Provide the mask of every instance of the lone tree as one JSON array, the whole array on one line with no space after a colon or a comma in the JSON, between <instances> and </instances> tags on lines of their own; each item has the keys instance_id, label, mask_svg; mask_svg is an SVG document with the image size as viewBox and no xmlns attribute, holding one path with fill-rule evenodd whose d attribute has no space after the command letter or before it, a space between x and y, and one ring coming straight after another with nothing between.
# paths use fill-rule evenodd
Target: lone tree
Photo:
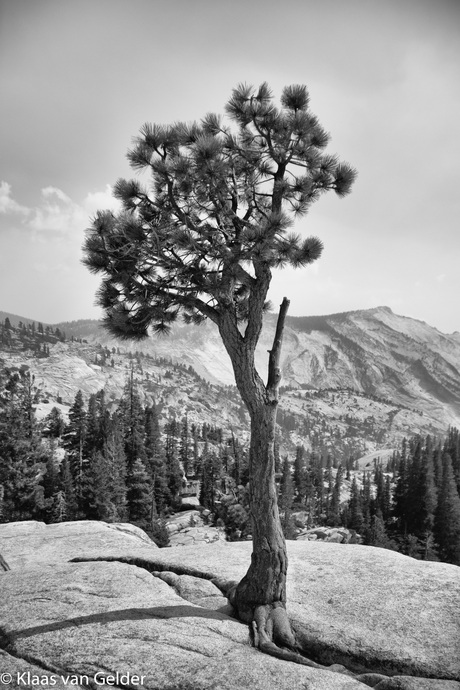
<instances>
[{"instance_id":1,"label":"lone tree","mask_svg":"<svg viewBox=\"0 0 460 690\"><path fill-rule=\"evenodd\" d=\"M349 193L357 172L349 165L324 152L329 137L309 108L309 96L305 85L285 86L278 109L266 82L257 89L243 84L234 89L225 109L227 120L210 112L199 122L188 124L180 122L169 126L144 124L127 157L134 171L148 171L151 185L144 187L139 180L117 180L113 195L122 202L122 212L98 211L86 236L84 262L91 271L104 275L97 299L105 314L105 326L116 336L127 339L147 337L150 328L157 333L167 332L180 313L186 322L197 324L208 318L216 324L233 366L236 384L249 413L251 422L250 461L250 501L252 517L253 553L247 575L227 594L242 620L253 623L257 645L267 652L282 653L276 646L295 648L295 641L285 612L287 559L286 546L278 512L274 470L274 436L280 378L280 356L284 325L289 302L285 297L280 307L265 383L255 366L255 351L260 336L273 269L286 266L303 267L321 257L322 243L317 237L302 238L289 230L296 218L305 215L311 204L327 191L334 190L341 197Z\"/></svg>"}]
</instances>

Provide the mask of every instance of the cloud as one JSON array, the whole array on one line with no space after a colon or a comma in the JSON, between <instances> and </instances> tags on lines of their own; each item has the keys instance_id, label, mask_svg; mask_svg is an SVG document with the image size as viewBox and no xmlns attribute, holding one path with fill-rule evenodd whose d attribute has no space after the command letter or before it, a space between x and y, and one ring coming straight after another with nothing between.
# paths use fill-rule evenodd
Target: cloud
<instances>
[{"instance_id":1,"label":"cloud","mask_svg":"<svg viewBox=\"0 0 460 690\"><path fill-rule=\"evenodd\" d=\"M109 184L102 190L98 190L88 193L81 203L75 202L62 189L52 186L45 187L41 191L41 199L38 205L31 207L27 207L20 204L13 198L11 185L2 180L0 187L0 213L6 215L20 215L24 216L23 227L35 231L35 240L41 233L58 233L62 235L73 234L77 232L81 234L89 224L91 218L98 209L105 209L109 208L115 211L119 209L119 203L112 195L112 189Z\"/></svg>"},{"instance_id":2,"label":"cloud","mask_svg":"<svg viewBox=\"0 0 460 690\"><path fill-rule=\"evenodd\" d=\"M107 184L105 190L88 193L83 202L84 209L90 214L94 215L97 210L103 210L110 209L116 211L120 209L120 204L118 200L113 197L112 188L109 184Z\"/></svg>"},{"instance_id":3,"label":"cloud","mask_svg":"<svg viewBox=\"0 0 460 690\"><path fill-rule=\"evenodd\" d=\"M18 214L26 216L30 213L30 209L26 207L21 205L17 202L11 197L11 192L12 188L11 185L4 181L1 181L0 186L0 213L7 214Z\"/></svg>"},{"instance_id":4,"label":"cloud","mask_svg":"<svg viewBox=\"0 0 460 690\"><path fill-rule=\"evenodd\" d=\"M42 189L42 196L46 199L54 196L61 201L65 203L71 203L71 200L61 189L51 186Z\"/></svg>"},{"instance_id":5,"label":"cloud","mask_svg":"<svg viewBox=\"0 0 460 690\"><path fill-rule=\"evenodd\" d=\"M66 234L70 231L77 229L83 230L88 220L84 209L78 204L74 202L61 190L56 188L49 187L42 190L42 196L43 200L39 206L35 207L32 211L30 219L27 221L26 226L38 232L54 232Z\"/></svg>"}]
</instances>

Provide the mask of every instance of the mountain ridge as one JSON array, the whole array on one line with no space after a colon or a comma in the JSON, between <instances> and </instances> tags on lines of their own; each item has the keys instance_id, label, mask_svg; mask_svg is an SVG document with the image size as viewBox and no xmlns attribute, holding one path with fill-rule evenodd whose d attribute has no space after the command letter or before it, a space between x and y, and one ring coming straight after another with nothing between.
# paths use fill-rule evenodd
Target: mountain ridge
<instances>
[{"instance_id":1,"label":"mountain ridge","mask_svg":"<svg viewBox=\"0 0 460 690\"><path fill-rule=\"evenodd\" d=\"M424 322L396 314L387 306L320 316L287 317L281 363L284 406L291 414L304 415L306 407L298 401L310 391L326 396L327 391L343 391L370 399L383 400L394 407L386 413L389 420L407 417L403 426L410 432L410 425L430 432L460 425L460 334L444 334ZM60 332L66 334L67 344L57 343L51 347L54 366L60 369L60 359L68 357L68 371L79 371L84 384L86 376L99 376L102 382L120 378L117 368L102 375L96 371L88 353L84 354L75 347L70 354L69 340L82 340L92 347L98 346L111 350L119 348L132 355L138 351L192 368L204 381L219 386L234 386L232 366L214 325L207 322L197 327L180 323L174 324L171 335L152 337L140 342L118 341L104 330L100 322L92 319L57 323ZM275 328L276 314L269 314L265 320L256 356L257 368L264 379ZM36 376L42 375L43 386L53 374L50 367L44 362L36 366ZM336 421L349 413L348 407L337 411L330 400L328 411ZM10 315L11 323L26 320ZM67 388L71 390L73 382L67 380ZM371 416L376 414L374 407L368 412ZM0 311L0 320L7 314ZM86 363L76 361L81 356ZM388 421L389 427L397 422ZM365 419L364 405L361 415ZM404 414L396 410L411 411ZM310 405L308 415L313 413Z\"/></svg>"}]
</instances>

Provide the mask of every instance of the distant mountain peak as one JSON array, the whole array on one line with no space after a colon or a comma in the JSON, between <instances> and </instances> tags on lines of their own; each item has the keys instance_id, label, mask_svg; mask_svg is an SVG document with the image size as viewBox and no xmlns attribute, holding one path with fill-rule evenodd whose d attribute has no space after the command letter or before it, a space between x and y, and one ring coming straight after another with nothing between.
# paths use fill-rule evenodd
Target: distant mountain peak
<instances>
[{"instance_id":1,"label":"distant mountain peak","mask_svg":"<svg viewBox=\"0 0 460 690\"><path fill-rule=\"evenodd\" d=\"M394 313L390 307L383 305L377 307L375 308L367 310L372 313L385 312L385 313L394 314Z\"/></svg>"}]
</instances>

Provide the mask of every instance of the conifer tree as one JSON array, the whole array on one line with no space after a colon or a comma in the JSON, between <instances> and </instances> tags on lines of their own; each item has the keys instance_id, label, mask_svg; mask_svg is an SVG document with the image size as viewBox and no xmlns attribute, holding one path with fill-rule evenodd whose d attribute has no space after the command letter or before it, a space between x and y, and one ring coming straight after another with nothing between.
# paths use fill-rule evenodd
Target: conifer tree
<instances>
[{"instance_id":1,"label":"conifer tree","mask_svg":"<svg viewBox=\"0 0 460 690\"><path fill-rule=\"evenodd\" d=\"M303 446L300 445L296 447L296 453L294 463L294 473L293 480L299 503L305 503L306 497L306 479L305 456L305 450Z\"/></svg>"},{"instance_id":2,"label":"conifer tree","mask_svg":"<svg viewBox=\"0 0 460 690\"><path fill-rule=\"evenodd\" d=\"M426 439L421 462L419 487L420 485L420 503L418 533L423 541L423 558L433 557L434 551L433 535L434 529L435 516L437 505L437 492L435 484L435 475L432 438L429 435Z\"/></svg>"},{"instance_id":3,"label":"conifer tree","mask_svg":"<svg viewBox=\"0 0 460 690\"><path fill-rule=\"evenodd\" d=\"M58 514L62 519L54 521L71 521L76 519L78 510L77 501L73 477L70 467L70 463L68 458L66 455L61 462L59 470L61 500L62 502Z\"/></svg>"},{"instance_id":4,"label":"conifer tree","mask_svg":"<svg viewBox=\"0 0 460 690\"><path fill-rule=\"evenodd\" d=\"M73 487L78 507L80 505L82 493L83 473L84 447L86 434L86 413L82 391L79 390L69 411L69 423L66 428L63 435L63 445L66 450L69 461L69 469L71 474Z\"/></svg>"},{"instance_id":5,"label":"conifer tree","mask_svg":"<svg viewBox=\"0 0 460 690\"><path fill-rule=\"evenodd\" d=\"M387 534L381 511L378 509L376 513L371 518L369 527L365 531L365 543L373 546L395 550L395 545L389 538Z\"/></svg>"},{"instance_id":6,"label":"conifer tree","mask_svg":"<svg viewBox=\"0 0 460 690\"><path fill-rule=\"evenodd\" d=\"M174 417L165 426L166 437L165 442L165 458L166 478L172 506L179 503L179 496L183 483L183 476L178 457L178 441L177 437L178 431L178 426Z\"/></svg>"},{"instance_id":7,"label":"conifer tree","mask_svg":"<svg viewBox=\"0 0 460 690\"><path fill-rule=\"evenodd\" d=\"M124 440L124 449L128 471L129 471L136 460L139 459L148 464L146 460L145 441L145 414L133 376L133 370L131 367L131 371L124 389L123 395L118 408L119 417L122 424Z\"/></svg>"},{"instance_id":8,"label":"conifer tree","mask_svg":"<svg viewBox=\"0 0 460 690\"><path fill-rule=\"evenodd\" d=\"M181 424L180 433L179 459L182 465L182 467L185 477L187 477L191 468L191 460L190 437L188 419L186 415L182 420Z\"/></svg>"},{"instance_id":9,"label":"conifer tree","mask_svg":"<svg viewBox=\"0 0 460 690\"><path fill-rule=\"evenodd\" d=\"M3 488L3 520L25 520L33 518L43 519L45 507L42 480L46 470L47 452L41 441L35 417L33 384L33 380L26 367L19 370L5 370L0 373L0 483Z\"/></svg>"},{"instance_id":10,"label":"conifer tree","mask_svg":"<svg viewBox=\"0 0 460 690\"><path fill-rule=\"evenodd\" d=\"M45 418L43 421L44 431L44 435L53 438L60 438L65 430L65 422L61 412L58 407L53 407L49 414Z\"/></svg>"},{"instance_id":11,"label":"conifer tree","mask_svg":"<svg viewBox=\"0 0 460 690\"><path fill-rule=\"evenodd\" d=\"M56 461L54 448L52 446L49 450L49 454L47 459L45 472L42 481L45 506L45 518L46 522L53 522L54 520L56 498L60 491L59 470L59 466Z\"/></svg>"},{"instance_id":12,"label":"conifer tree","mask_svg":"<svg viewBox=\"0 0 460 690\"><path fill-rule=\"evenodd\" d=\"M294 484L289 460L287 455L283 462L283 468L279 490L279 504L281 515L281 522L284 535L286 539L296 539L296 533L292 518L292 506L294 498Z\"/></svg>"},{"instance_id":13,"label":"conifer tree","mask_svg":"<svg viewBox=\"0 0 460 690\"><path fill-rule=\"evenodd\" d=\"M460 566L460 497L457 490L450 454L443 452L443 466L442 483L440 488L435 527L436 535L436 541L439 546L439 553L443 561Z\"/></svg>"},{"instance_id":14,"label":"conifer tree","mask_svg":"<svg viewBox=\"0 0 460 690\"><path fill-rule=\"evenodd\" d=\"M457 488L460 495L460 434L458 428L450 428L448 434L445 444L444 450L450 455L452 462L452 466L457 487Z\"/></svg>"},{"instance_id":15,"label":"conifer tree","mask_svg":"<svg viewBox=\"0 0 460 690\"><path fill-rule=\"evenodd\" d=\"M129 520L143 529L149 529L151 524L152 497L151 492L151 484L150 479L144 464L140 459L136 459L129 470L127 477L127 498L129 513Z\"/></svg>"},{"instance_id":16,"label":"conifer tree","mask_svg":"<svg viewBox=\"0 0 460 690\"><path fill-rule=\"evenodd\" d=\"M408 471L406 454L405 441L403 444L403 451L400 456L397 471L397 475L394 492L393 499L394 504L393 509L394 515L397 520L400 533L407 534L407 509L406 505L408 488Z\"/></svg>"},{"instance_id":17,"label":"conifer tree","mask_svg":"<svg viewBox=\"0 0 460 690\"><path fill-rule=\"evenodd\" d=\"M86 263L90 270L104 274L98 300L105 310L107 327L116 335L127 338L147 336L149 325L156 332L166 332L179 313L196 324L208 318L216 325L233 366L236 384L251 418L250 467L250 499L253 524L253 555L247 575L229 595L242 620L257 620L259 647L270 649L273 623L274 637L289 647L296 644L285 614L287 555L276 502L274 455L275 424L281 374L279 365L284 324L289 304L287 298L282 301L271 351L266 384L255 368L255 351L260 335L273 269L287 265L302 267L319 258L323 246L317 238L303 239L288 230L295 218L304 215L313 202L330 189L342 197L350 191L356 171L325 151L329 137L309 108L309 94L303 85L284 88L279 109L266 83L255 89L244 84L235 89L225 108L230 123L215 114L208 114L197 124L178 123L168 127L145 124L128 158L134 170L149 172L152 182L149 190L137 180L118 180L114 194L124 203L120 214L99 211L87 235L85 246Z\"/></svg>"},{"instance_id":18,"label":"conifer tree","mask_svg":"<svg viewBox=\"0 0 460 690\"><path fill-rule=\"evenodd\" d=\"M340 503L341 491L343 476L343 470L342 465L338 465L337 471L329 505L328 524L334 526L338 526L341 524L340 509Z\"/></svg>"},{"instance_id":19,"label":"conifer tree","mask_svg":"<svg viewBox=\"0 0 460 690\"><path fill-rule=\"evenodd\" d=\"M162 514L170 500L170 493L167 480L166 472L165 459L161 439L161 435L158 414L155 404L145 409L145 441L146 465L152 479L153 493L153 499L155 503L155 508L158 514ZM161 524L158 527L158 539L163 533Z\"/></svg>"},{"instance_id":20,"label":"conifer tree","mask_svg":"<svg viewBox=\"0 0 460 690\"><path fill-rule=\"evenodd\" d=\"M364 525L364 521L361 496L356 479L356 475L354 475L351 486L351 493L349 505L348 522L348 527L356 532L361 533Z\"/></svg>"},{"instance_id":21,"label":"conifer tree","mask_svg":"<svg viewBox=\"0 0 460 690\"><path fill-rule=\"evenodd\" d=\"M372 507L371 486L371 482L370 473L366 472L363 472L363 480L361 496L361 501L364 526L368 528L370 524L372 513L371 511Z\"/></svg>"}]
</instances>

